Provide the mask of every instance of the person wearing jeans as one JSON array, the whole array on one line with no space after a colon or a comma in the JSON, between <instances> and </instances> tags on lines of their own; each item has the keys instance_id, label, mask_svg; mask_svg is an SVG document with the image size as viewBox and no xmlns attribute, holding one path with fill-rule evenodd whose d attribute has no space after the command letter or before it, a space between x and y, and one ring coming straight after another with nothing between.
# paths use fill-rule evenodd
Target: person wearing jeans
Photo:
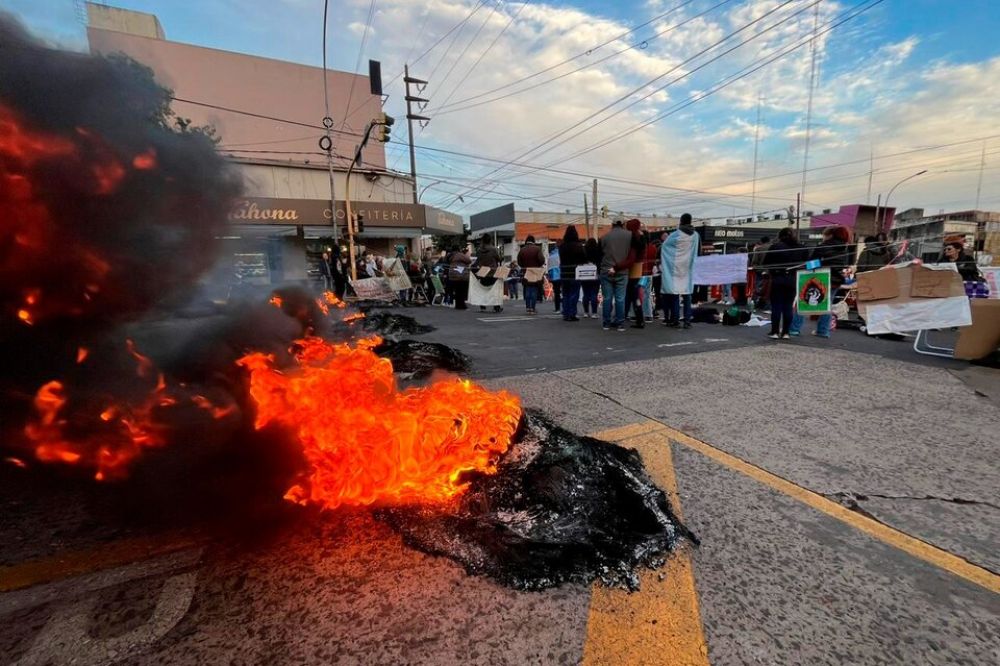
<instances>
[{"instance_id":1,"label":"person wearing jeans","mask_svg":"<svg viewBox=\"0 0 1000 666\"><path fill-rule=\"evenodd\" d=\"M624 228L624 221L615 219L611 230L600 239L601 258L600 271L600 279L603 298L603 327L606 331L613 325L620 331L624 331L625 305L625 294L628 281L628 272L635 255L631 254L632 242L632 234ZM612 303L614 307L614 319L612 319Z\"/></svg>"},{"instance_id":2,"label":"person wearing jeans","mask_svg":"<svg viewBox=\"0 0 1000 666\"><path fill-rule=\"evenodd\" d=\"M850 233L846 228L838 226L825 227L822 233L823 239L819 246L814 248L810 258L820 261L820 267L830 268L831 278L831 302L844 280L843 271L850 263L850 257L854 255L849 244ZM814 336L825 338L829 338L831 333L833 318L832 314L822 314L819 318ZM804 317L796 312L789 332L791 336L799 336L804 322Z\"/></svg>"},{"instance_id":3,"label":"person wearing jeans","mask_svg":"<svg viewBox=\"0 0 1000 666\"><path fill-rule=\"evenodd\" d=\"M534 236L529 235L519 252L515 262L523 270L524 278L524 290L525 306L527 314L535 314L535 310L539 296L539 290L542 285L543 270L545 265L545 256L540 246L536 244Z\"/></svg>"},{"instance_id":4,"label":"person wearing jeans","mask_svg":"<svg viewBox=\"0 0 1000 666\"><path fill-rule=\"evenodd\" d=\"M796 295L796 269L805 263L809 253L799 242L793 229L787 226L779 231L778 240L766 250L758 265L761 270L766 270L770 276L771 326L769 337L773 339L789 339L794 319L794 303Z\"/></svg>"},{"instance_id":5,"label":"person wearing jeans","mask_svg":"<svg viewBox=\"0 0 1000 666\"><path fill-rule=\"evenodd\" d=\"M625 299L628 276L626 272L602 274L600 279L603 302L603 328L608 329L614 327L624 331L625 307ZM612 305L614 309L614 317L612 320Z\"/></svg>"},{"instance_id":6,"label":"person wearing jeans","mask_svg":"<svg viewBox=\"0 0 1000 666\"><path fill-rule=\"evenodd\" d=\"M666 294L668 311L668 321L675 325L681 321L681 302L683 299L683 320L685 328L689 327L692 319L692 294Z\"/></svg>"}]
</instances>

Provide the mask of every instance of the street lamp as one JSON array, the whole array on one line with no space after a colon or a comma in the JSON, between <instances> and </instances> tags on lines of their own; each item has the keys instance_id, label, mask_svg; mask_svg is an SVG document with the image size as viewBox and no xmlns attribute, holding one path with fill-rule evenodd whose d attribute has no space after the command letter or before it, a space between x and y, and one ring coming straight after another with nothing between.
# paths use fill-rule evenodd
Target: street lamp
<instances>
[{"instance_id":1,"label":"street lamp","mask_svg":"<svg viewBox=\"0 0 1000 666\"><path fill-rule=\"evenodd\" d=\"M911 179L924 174L928 171L925 169L904 178L896 183L889 191L885 200L885 204L881 209L881 216L879 210L876 211L876 220L878 224L878 231L884 233L885 229L884 218L885 213L888 208L891 195L898 186Z\"/></svg>"},{"instance_id":2,"label":"street lamp","mask_svg":"<svg viewBox=\"0 0 1000 666\"><path fill-rule=\"evenodd\" d=\"M417 202L419 202L426 190L435 185L445 182L444 180L436 180L427 185L420 189L417 198ZM459 194L458 199L464 203L464 198Z\"/></svg>"}]
</instances>

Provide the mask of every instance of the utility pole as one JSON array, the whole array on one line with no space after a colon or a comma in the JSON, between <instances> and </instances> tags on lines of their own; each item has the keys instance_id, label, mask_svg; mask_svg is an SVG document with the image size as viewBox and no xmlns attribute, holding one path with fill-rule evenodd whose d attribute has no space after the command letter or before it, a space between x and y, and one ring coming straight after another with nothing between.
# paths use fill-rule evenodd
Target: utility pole
<instances>
[{"instance_id":1,"label":"utility pole","mask_svg":"<svg viewBox=\"0 0 1000 666\"><path fill-rule=\"evenodd\" d=\"M590 214L589 213L587 195L585 192L583 195L584 206L585 220L586 237L589 239L591 237Z\"/></svg>"},{"instance_id":2,"label":"utility pole","mask_svg":"<svg viewBox=\"0 0 1000 666\"><path fill-rule=\"evenodd\" d=\"M874 165L874 150L873 143L870 147L870 166L866 199L866 204L870 204L870 200L871 194L873 177Z\"/></svg>"},{"instance_id":3,"label":"utility pole","mask_svg":"<svg viewBox=\"0 0 1000 666\"><path fill-rule=\"evenodd\" d=\"M796 200L796 236L798 237L800 232L801 210L801 193L798 192Z\"/></svg>"},{"instance_id":4,"label":"utility pole","mask_svg":"<svg viewBox=\"0 0 1000 666\"><path fill-rule=\"evenodd\" d=\"M804 197L806 190L806 185L811 135L811 124L813 109L813 103L817 65L817 38L818 34L820 1L814 5L814 20L813 33L811 41L811 61L806 120L806 132L804 148L802 177L800 195Z\"/></svg>"},{"instance_id":5,"label":"utility pole","mask_svg":"<svg viewBox=\"0 0 1000 666\"><path fill-rule=\"evenodd\" d=\"M755 129L753 159L753 178L751 204L751 218L755 219L755 207L757 180L759 140L759 133L761 121L761 114L762 94L759 92L758 97Z\"/></svg>"},{"instance_id":6,"label":"utility pole","mask_svg":"<svg viewBox=\"0 0 1000 666\"><path fill-rule=\"evenodd\" d=\"M407 108L408 136L410 164L410 171L413 182L413 203L418 204L418 198L414 143L413 120L429 121L430 118L412 113L412 103L414 102L426 104L429 100L412 95L410 89L410 84L415 84L421 92L428 82L423 80L411 77L409 74L408 65L404 65L404 80L406 91L405 99Z\"/></svg>"},{"instance_id":7,"label":"utility pole","mask_svg":"<svg viewBox=\"0 0 1000 666\"><path fill-rule=\"evenodd\" d=\"M983 174L985 166L986 146L986 140L984 140L982 149L980 165L973 216L977 217L980 204L981 191L983 178ZM973 255L978 259L979 255L979 250L981 239L980 228L982 225L985 229L985 220L982 224L976 219L977 224L974 239Z\"/></svg>"},{"instance_id":8,"label":"utility pole","mask_svg":"<svg viewBox=\"0 0 1000 666\"><path fill-rule=\"evenodd\" d=\"M598 203L598 192L597 194L598 182L596 178L592 181L592 199L591 197L592 208L594 212L594 237L596 238L598 234L598 228L600 224L599 213L600 209Z\"/></svg>"}]
</instances>

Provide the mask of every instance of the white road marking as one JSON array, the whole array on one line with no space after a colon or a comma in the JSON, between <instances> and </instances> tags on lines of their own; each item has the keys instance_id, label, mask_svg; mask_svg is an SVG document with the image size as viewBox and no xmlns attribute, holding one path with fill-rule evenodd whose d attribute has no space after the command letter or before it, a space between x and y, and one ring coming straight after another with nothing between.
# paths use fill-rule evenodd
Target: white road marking
<instances>
[{"instance_id":1,"label":"white road marking","mask_svg":"<svg viewBox=\"0 0 1000 666\"><path fill-rule=\"evenodd\" d=\"M190 571L173 575L165 580L157 598L155 609L146 623L126 633L105 639L95 639L90 632L92 618L99 596L93 592L108 586L145 578L149 573L133 565L102 573L104 580L96 580L86 576L83 591L92 593L65 604L58 605L23 657L14 666L40 666L51 663L66 664L71 663L83 666L114 663L140 654L174 628L188 612L196 589L197 571ZM197 549L194 560L200 557L201 549Z\"/></svg>"},{"instance_id":2,"label":"white road marking","mask_svg":"<svg viewBox=\"0 0 1000 666\"><path fill-rule=\"evenodd\" d=\"M705 337L704 342L709 343L729 342L729 339L721 338L706 338Z\"/></svg>"},{"instance_id":3,"label":"white road marking","mask_svg":"<svg viewBox=\"0 0 1000 666\"><path fill-rule=\"evenodd\" d=\"M682 341L684 342L666 343L658 344L657 347L660 348L664 348L675 347L679 346L692 345L696 343L692 341Z\"/></svg>"}]
</instances>

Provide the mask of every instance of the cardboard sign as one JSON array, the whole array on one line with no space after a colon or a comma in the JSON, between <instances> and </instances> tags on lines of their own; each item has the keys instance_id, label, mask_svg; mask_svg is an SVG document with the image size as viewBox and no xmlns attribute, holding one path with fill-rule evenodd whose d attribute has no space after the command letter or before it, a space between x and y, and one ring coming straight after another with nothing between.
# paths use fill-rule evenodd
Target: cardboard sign
<instances>
[{"instance_id":1,"label":"cardboard sign","mask_svg":"<svg viewBox=\"0 0 1000 666\"><path fill-rule=\"evenodd\" d=\"M358 298L362 299L385 300L393 300L396 295L390 287L388 281L384 278L365 278L350 283Z\"/></svg>"},{"instance_id":2,"label":"cardboard sign","mask_svg":"<svg viewBox=\"0 0 1000 666\"><path fill-rule=\"evenodd\" d=\"M598 267L594 264L585 264L576 267L576 280L583 281L593 281L598 279Z\"/></svg>"},{"instance_id":3,"label":"cardboard sign","mask_svg":"<svg viewBox=\"0 0 1000 666\"><path fill-rule=\"evenodd\" d=\"M952 270L937 270L915 265L912 269L912 278L910 294L912 297L927 298L945 298L951 296L954 286L962 284L961 277L958 273Z\"/></svg>"},{"instance_id":4,"label":"cardboard sign","mask_svg":"<svg viewBox=\"0 0 1000 666\"><path fill-rule=\"evenodd\" d=\"M489 276L490 272L490 267L480 267L476 273L476 276L480 278L485 278Z\"/></svg>"},{"instance_id":5,"label":"cardboard sign","mask_svg":"<svg viewBox=\"0 0 1000 666\"><path fill-rule=\"evenodd\" d=\"M820 314L827 314L831 312L831 301L832 297L830 269L825 268L813 271L805 270L796 271L796 279L797 309L799 314L803 315Z\"/></svg>"},{"instance_id":6,"label":"cardboard sign","mask_svg":"<svg viewBox=\"0 0 1000 666\"><path fill-rule=\"evenodd\" d=\"M510 267L505 266L495 269L494 277L500 280L505 280L510 274Z\"/></svg>"},{"instance_id":7,"label":"cardboard sign","mask_svg":"<svg viewBox=\"0 0 1000 666\"><path fill-rule=\"evenodd\" d=\"M882 270L870 271L857 274L857 297L859 301L867 302L898 297L900 292L897 269L888 268Z\"/></svg>"},{"instance_id":8,"label":"cardboard sign","mask_svg":"<svg viewBox=\"0 0 1000 666\"><path fill-rule=\"evenodd\" d=\"M545 271L542 267L530 267L525 269L524 280L529 283L535 283L540 282L544 279Z\"/></svg>"}]
</instances>

